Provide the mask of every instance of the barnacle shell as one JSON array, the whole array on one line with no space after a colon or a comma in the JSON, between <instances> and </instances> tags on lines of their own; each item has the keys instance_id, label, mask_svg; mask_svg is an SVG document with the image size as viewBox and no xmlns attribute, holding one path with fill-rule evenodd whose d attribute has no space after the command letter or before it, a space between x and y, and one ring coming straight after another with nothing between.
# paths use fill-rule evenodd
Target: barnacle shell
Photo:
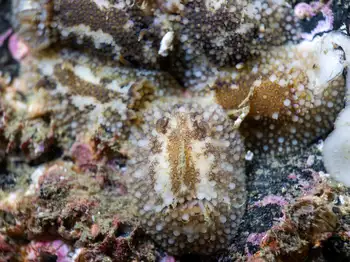
<instances>
[{"instance_id":1,"label":"barnacle shell","mask_svg":"<svg viewBox=\"0 0 350 262\"><path fill-rule=\"evenodd\" d=\"M208 99L188 100L170 99L161 103L155 103L143 113L144 124L139 129L135 128L131 132L129 149L130 157L127 174L129 181L128 189L132 196L132 203L136 208L136 214L139 218L142 226L153 238L156 242L162 246L169 252L175 254L180 254L188 252L209 253L219 249L227 247L237 230L243 211L246 196L245 189L244 145L242 137L234 126L234 122L228 117L223 109Z\"/></svg>"}]
</instances>

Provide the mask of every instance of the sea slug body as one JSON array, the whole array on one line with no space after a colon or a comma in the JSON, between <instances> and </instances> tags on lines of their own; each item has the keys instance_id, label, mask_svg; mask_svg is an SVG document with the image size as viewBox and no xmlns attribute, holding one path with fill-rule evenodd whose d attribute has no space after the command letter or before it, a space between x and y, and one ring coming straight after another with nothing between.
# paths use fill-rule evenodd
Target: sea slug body
<instances>
[{"instance_id":1,"label":"sea slug body","mask_svg":"<svg viewBox=\"0 0 350 262\"><path fill-rule=\"evenodd\" d=\"M74 142L108 144L114 151L118 149L121 141L127 138L130 127L134 121L137 122L137 113L147 104L168 93L179 91L178 85L174 79L166 73L148 70L142 70L110 66L106 63L93 59L85 54L77 52L63 50L57 54L47 54L35 57L30 57L22 62L21 71L22 79L18 82L25 81L27 103L16 106L19 102L17 95L9 96L4 106L7 110L11 110L14 116L6 122L5 137L11 145L11 138L17 131L24 130L20 140L21 145L13 145L13 150L19 146L29 155L33 158L43 155L55 139L65 152L69 152ZM18 121L23 122L23 126L19 130ZM161 91L160 86L166 89Z\"/></svg>"},{"instance_id":2,"label":"sea slug body","mask_svg":"<svg viewBox=\"0 0 350 262\"><path fill-rule=\"evenodd\" d=\"M155 241L172 254L181 254L189 252L208 253L227 247L230 243L236 231L243 213L246 195L245 188L244 144L241 136L234 127L234 122L230 119L222 108L206 99L190 100L169 99L168 102L157 103L144 112L144 123L139 130L135 128L131 132L129 150L131 157L128 164L129 191L132 195L132 203L137 208L136 213L143 228L152 236Z\"/></svg>"},{"instance_id":3,"label":"sea slug body","mask_svg":"<svg viewBox=\"0 0 350 262\"><path fill-rule=\"evenodd\" d=\"M249 95L250 110L240 129L246 141L246 148L256 154L260 152L279 155L289 152L295 152L306 147L316 140L326 136L331 130L338 114L344 106L346 89L345 85L344 68L346 67L344 50L350 43L348 37L339 32L335 32L314 38L312 42L304 41L296 45L292 44L275 48L267 52L258 59L227 72L221 72L213 86L216 91L216 98L218 103L228 110L236 108Z\"/></svg>"},{"instance_id":4,"label":"sea slug body","mask_svg":"<svg viewBox=\"0 0 350 262\"><path fill-rule=\"evenodd\" d=\"M83 48L93 54L119 61L125 65L166 71L186 86L192 86L206 81L212 74L216 67L231 66L237 63L254 57L271 46L277 46L297 39L297 24L293 16L293 8L285 1L255 0L233 1L128 1L86 0L78 2L70 0L49 1L29 0L14 0L12 10L14 28L28 43L34 50L42 50L56 43Z\"/></svg>"}]
</instances>

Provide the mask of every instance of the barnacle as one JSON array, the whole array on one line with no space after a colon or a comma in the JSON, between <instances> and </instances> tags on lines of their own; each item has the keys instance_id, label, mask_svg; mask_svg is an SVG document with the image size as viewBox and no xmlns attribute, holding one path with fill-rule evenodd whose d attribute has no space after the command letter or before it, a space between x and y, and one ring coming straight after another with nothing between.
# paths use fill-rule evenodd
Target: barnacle
<instances>
[{"instance_id":1,"label":"barnacle","mask_svg":"<svg viewBox=\"0 0 350 262\"><path fill-rule=\"evenodd\" d=\"M234 126L234 121L230 119L222 108L208 99L174 99L155 103L142 114L144 122L140 128L133 128L129 137L128 152L130 152L130 159L127 165L128 188L132 196L132 203L136 208L136 214L139 218L142 226L153 238L157 242L169 252L175 254L182 254L187 252L210 253L216 250L227 247L237 230L244 206L246 196L245 187L244 146L242 137Z\"/></svg>"}]
</instances>

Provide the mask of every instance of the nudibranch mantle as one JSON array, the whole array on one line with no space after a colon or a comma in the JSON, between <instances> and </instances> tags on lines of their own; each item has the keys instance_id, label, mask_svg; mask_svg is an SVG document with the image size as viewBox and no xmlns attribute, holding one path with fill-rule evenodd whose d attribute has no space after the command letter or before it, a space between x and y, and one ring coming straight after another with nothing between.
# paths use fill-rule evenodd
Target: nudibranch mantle
<instances>
[{"instance_id":1,"label":"nudibranch mantle","mask_svg":"<svg viewBox=\"0 0 350 262\"><path fill-rule=\"evenodd\" d=\"M216 93L217 102L228 110L235 109L240 102L250 95L249 103L250 109L240 128L246 142L246 149L251 150L254 154L281 155L298 151L303 149L319 139L324 137L332 130L335 119L344 106L345 94L345 77L343 73L346 66L346 51L349 40L347 36L340 32L334 32L315 37L313 41L306 41L296 44L290 44L274 48L256 60L246 63L240 70L223 71L212 86Z\"/></svg>"},{"instance_id":2,"label":"nudibranch mantle","mask_svg":"<svg viewBox=\"0 0 350 262\"><path fill-rule=\"evenodd\" d=\"M243 212L246 195L245 188L244 146L242 137L234 126L234 121L229 118L221 106L211 102L206 98L204 99L177 101L180 99L174 99L170 102L161 102L154 105L143 114L144 123L140 129L134 128L131 133L129 151L134 156L129 159L128 168L129 189L142 227L162 246L169 252L175 254L190 252L209 253L228 246L236 231Z\"/></svg>"}]
</instances>

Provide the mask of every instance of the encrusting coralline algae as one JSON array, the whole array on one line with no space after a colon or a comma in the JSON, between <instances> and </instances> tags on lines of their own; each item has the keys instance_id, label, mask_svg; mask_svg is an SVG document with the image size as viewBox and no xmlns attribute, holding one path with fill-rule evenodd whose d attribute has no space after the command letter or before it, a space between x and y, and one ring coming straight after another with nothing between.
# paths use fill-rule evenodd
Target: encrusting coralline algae
<instances>
[{"instance_id":1,"label":"encrusting coralline algae","mask_svg":"<svg viewBox=\"0 0 350 262\"><path fill-rule=\"evenodd\" d=\"M18 225L4 223L7 231L16 229L21 237L28 236L29 244L14 244L13 233L1 233L0 237L9 235L9 242L29 261L35 260L27 250L42 243L49 243L74 244L82 249L67 248L78 258L87 261L100 261L107 256L113 261L127 261L132 259L155 260L160 249L174 256L192 253L209 255L239 244L244 239L261 244L269 256L279 256L273 249L266 251L266 245L275 241L267 232L241 234L241 226L248 223L246 216L253 210L254 184L264 183L248 175L246 160L266 161L275 169L273 157L288 158L309 148L312 143L330 133L338 113L343 109L346 91L346 76L343 72L347 65L349 38L344 32L330 32L318 35L313 31L313 40L304 40L299 19L308 19L318 12L330 12L330 2L310 3L307 17L299 4L295 10L288 1L127 1L89 0L78 2L70 0L29 1L13 0L12 5L12 21L15 31L30 46L30 53L21 63L20 75L1 95L1 149L5 160L11 162L16 157L35 165L43 163L32 178L33 182L29 189L19 188L12 194L5 192L0 209L16 218ZM329 200L321 194L311 200L295 200L300 205L321 206L327 215ZM58 148L62 151L55 162L49 162L51 152ZM137 225L153 242L144 241L137 229L128 229ZM291 203L278 196L263 199L283 199L263 205ZM54 236L54 241L45 239L45 230ZM266 235L266 243L253 240ZM23 211L14 203L20 203L29 210ZM285 221L280 228L289 228L289 224ZM257 252L257 257L264 257L264 253ZM248 151L252 157L244 157Z\"/></svg>"}]
</instances>

